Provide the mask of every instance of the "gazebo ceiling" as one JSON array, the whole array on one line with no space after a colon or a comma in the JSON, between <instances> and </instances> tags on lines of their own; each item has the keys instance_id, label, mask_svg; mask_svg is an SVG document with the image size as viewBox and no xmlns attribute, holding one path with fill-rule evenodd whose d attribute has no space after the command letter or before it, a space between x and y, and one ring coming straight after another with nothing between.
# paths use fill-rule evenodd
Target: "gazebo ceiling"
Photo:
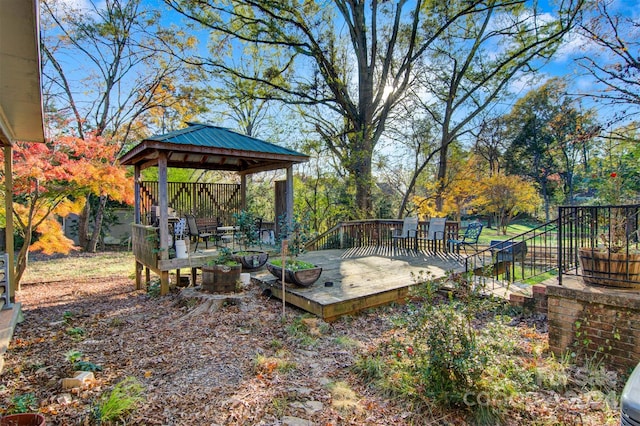
<instances>
[{"instance_id":1,"label":"gazebo ceiling","mask_svg":"<svg viewBox=\"0 0 640 426\"><path fill-rule=\"evenodd\" d=\"M309 157L304 154L223 128L210 125L195 123L187 123L189 127L162 135L154 136L144 140L119 158L122 165L136 165L143 169L148 167L157 166L160 153L164 151L167 155L167 166L174 168L186 168L231 171L245 174L285 168L291 165L308 161Z\"/></svg>"}]
</instances>

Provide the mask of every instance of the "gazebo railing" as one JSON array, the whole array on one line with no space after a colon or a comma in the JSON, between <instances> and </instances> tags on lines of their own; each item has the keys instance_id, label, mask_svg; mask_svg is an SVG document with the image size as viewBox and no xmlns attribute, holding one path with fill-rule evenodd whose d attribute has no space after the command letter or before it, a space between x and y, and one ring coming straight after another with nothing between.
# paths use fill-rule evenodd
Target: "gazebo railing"
<instances>
[{"instance_id":1,"label":"gazebo railing","mask_svg":"<svg viewBox=\"0 0 640 426\"><path fill-rule=\"evenodd\" d=\"M158 261L158 250L159 245L158 238L158 228L155 227L137 224L132 224L132 250L136 260L145 265L152 267L157 267Z\"/></svg>"}]
</instances>

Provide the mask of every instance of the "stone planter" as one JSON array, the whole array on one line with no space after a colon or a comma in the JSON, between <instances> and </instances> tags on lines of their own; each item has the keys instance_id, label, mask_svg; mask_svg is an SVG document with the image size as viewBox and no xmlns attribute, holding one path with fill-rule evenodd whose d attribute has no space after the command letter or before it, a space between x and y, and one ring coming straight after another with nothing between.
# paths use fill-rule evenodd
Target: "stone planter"
<instances>
[{"instance_id":1,"label":"stone planter","mask_svg":"<svg viewBox=\"0 0 640 426\"><path fill-rule=\"evenodd\" d=\"M582 269L583 279L586 284L598 285L621 288L635 288L640 289L640 254L612 253L584 248L579 249L579 258Z\"/></svg>"},{"instance_id":2,"label":"stone planter","mask_svg":"<svg viewBox=\"0 0 640 426\"><path fill-rule=\"evenodd\" d=\"M233 259L242 264L242 270L249 271L254 271L261 268L265 265L267 261L269 256L266 252L250 250L235 252L233 254Z\"/></svg>"},{"instance_id":3,"label":"stone planter","mask_svg":"<svg viewBox=\"0 0 640 426\"><path fill-rule=\"evenodd\" d=\"M309 269L305 269L294 271L289 269L285 269L285 282L291 283L303 287L309 287L315 283L319 278L322 272L322 267L316 267ZM267 268L271 273L273 275L279 279L282 279L282 268L267 262Z\"/></svg>"},{"instance_id":4,"label":"stone planter","mask_svg":"<svg viewBox=\"0 0 640 426\"><path fill-rule=\"evenodd\" d=\"M236 292L238 289L238 283L240 279L240 274L242 270L242 266L239 264L235 266L218 265L208 266L202 266L202 290L211 293L217 293Z\"/></svg>"}]
</instances>

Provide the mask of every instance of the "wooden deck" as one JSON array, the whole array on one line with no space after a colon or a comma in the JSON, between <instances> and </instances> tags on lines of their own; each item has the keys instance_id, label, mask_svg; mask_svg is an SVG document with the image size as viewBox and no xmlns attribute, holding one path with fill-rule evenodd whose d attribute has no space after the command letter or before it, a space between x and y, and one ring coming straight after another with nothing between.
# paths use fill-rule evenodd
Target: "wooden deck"
<instances>
[{"instance_id":1,"label":"wooden deck","mask_svg":"<svg viewBox=\"0 0 640 426\"><path fill-rule=\"evenodd\" d=\"M321 278L312 286L306 289L287 284L285 291L285 301L306 311L314 314L328 321L369 308L403 300L408 296L410 287L416 284L410 274L427 273L434 278L443 278L449 271L460 272L464 269L454 256L441 253L413 252L404 250L395 254L387 247L364 247L355 249L339 250L323 250L303 254L301 259L323 267ZM281 283L267 271L263 270L252 274L254 278L270 289L273 295L282 299ZM333 284L327 287L328 282Z\"/></svg>"}]
</instances>

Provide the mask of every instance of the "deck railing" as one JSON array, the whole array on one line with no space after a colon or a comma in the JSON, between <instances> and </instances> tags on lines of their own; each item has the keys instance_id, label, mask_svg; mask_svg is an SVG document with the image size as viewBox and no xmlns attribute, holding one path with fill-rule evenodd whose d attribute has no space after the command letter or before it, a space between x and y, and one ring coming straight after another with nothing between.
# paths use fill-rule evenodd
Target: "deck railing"
<instances>
[{"instance_id":1,"label":"deck railing","mask_svg":"<svg viewBox=\"0 0 640 426\"><path fill-rule=\"evenodd\" d=\"M469 255L464 258L465 268L468 273L510 281L524 281L549 272L557 272L558 264L558 221L554 220L534 228L517 236L501 241L495 241L487 247Z\"/></svg>"},{"instance_id":2,"label":"deck railing","mask_svg":"<svg viewBox=\"0 0 640 426\"><path fill-rule=\"evenodd\" d=\"M631 271L629 254L638 252L640 248L639 234L640 230L640 204L621 206L568 206L559 208L559 215L560 219L558 249L562 256L559 260L559 268L564 273L573 272L577 275L582 276L584 272L580 266L580 249L604 253L603 261L618 263L617 267L622 271ZM607 274L612 276L606 277L612 281L631 282L631 278L622 274L617 275L612 265ZM615 256L614 253L624 254L625 256ZM559 280L562 285L562 275Z\"/></svg>"},{"instance_id":3,"label":"deck railing","mask_svg":"<svg viewBox=\"0 0 640 426\"><path fill-rule=\"evenodd\" d=\"M595 252L605 249L607 245L613 244L620 247L620 254L640 251L640 205L628 205L626 206L575 206L559 207L557 219L499 243L504 249L489 247L471 254L464 259L466 271L473 274L513 280L525 281L545 273L557 274L560 286L564 274L584 276L579 260L581 249L590 249ZM509 259L508 249L518 245L526 245L526 255L519 259ZM625 282L631 282L631 276L615 275L611 269L611 281L617 281L622 288ZM632 270L627 259L627 265L619 265L619 269L626 271ZM608 262L613 261L609 250L604 250L609 256Z\"/></svg>"},{"instance_id":4,"label":"deck railing","mask_svg":"<svg viewBox=\"0 0 640 426\"><path fill-rule=\"evenodd\" d=\"M341 222L329 230L309 242L306 246L307 250L343 249L373 246L384 247L393 247L393 235L402 230L403 220L383 219L366 220ZM420 250L448 251L447 240L458 237L459 222L447 221L444 236L440 239L433 241L426 240L429 221L420 221L418 225L417 240L412 240L407 243L412 247L415 243Z\"/></svg>"}]
</instances>

